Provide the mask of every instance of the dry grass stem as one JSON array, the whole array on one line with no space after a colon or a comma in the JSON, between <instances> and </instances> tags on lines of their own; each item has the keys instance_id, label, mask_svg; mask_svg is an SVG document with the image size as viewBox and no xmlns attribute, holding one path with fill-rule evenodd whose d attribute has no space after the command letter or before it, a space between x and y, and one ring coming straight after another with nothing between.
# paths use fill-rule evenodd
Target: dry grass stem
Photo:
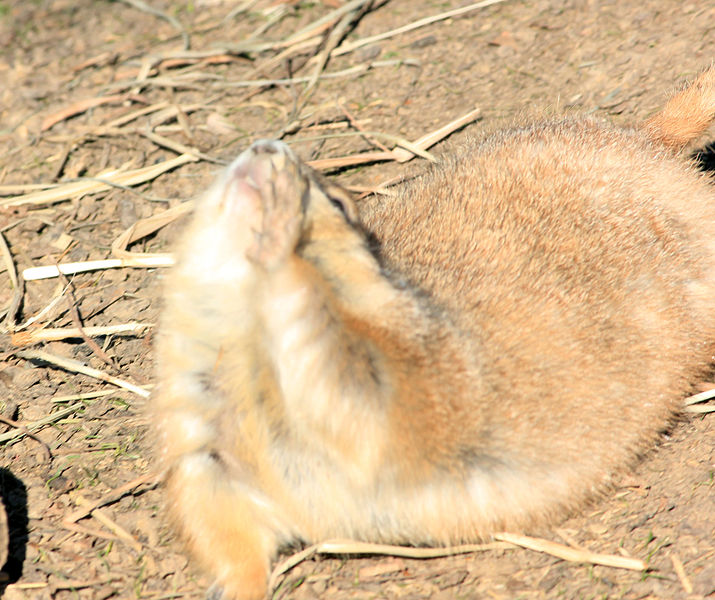
<instances>
[{"instance_id":1,"label":"dry grass stem","mask_svg":"<svg viewBox=\"0 0 715 600\"><path fill-rule=\"evenodd\" d=\"M46 582L40 582L36 583L16 583L8 585L5 589L10 591L17 590L17 591L24 590L34 590L49 587L50 584Z\"/></svg>"},{"instance_id":2,"label":"dry grass stem","mask_svg":"<svg viewBox=\"0 0 715 600\"><path fill-rule=\"evenodd\" d=\"M684 402L684 412L695 414L703 414L715 412L715 405L695 406L697 404L705 402L715 398L715 387L686 398Z\"/></svg>"},{"instance_id":3,"label":"dry grass stem","mask_svg":"<svg viewBox=\"0 0 715 600\"><path fill-rule=\"evenodd\" d=\"M174 257L169 254L152 254L148 255L132 254L131 257L67 263L26 268L22 273L23 278L27 281L58 277L61 273L68 275L99 270L118 268L153 268L168 267L174 265Z\"/></svg>"},{"instance_id":4,"label":"dry grass stem","mask_svg":"<svg viewBox=\"0 0 715 600\"><path fill-rule=\"evenodd\" d=\"M0 434L0 443L13 442L20 439L26 435L25 430L33 432L45 426L56 422L84 408L83 404L80 403L61 409L41 419L27 423L22 423L22 430L16 430Z\"/></svg>"},{"instance_id":5,"label":"dry grass stem","mask_svg":"<svg viewBox=\"0 0 715 600\"><path fill-rule=\"evenodd\" d=\"M414 67L418 67L420 63L411 59L390 59L392 60L375 61L347 68L342 70L329 72L321 72L318 78L320 80L328 80L351 77L357 76L375 68L389 67L393 67L402 65ZM291 86L304 83L308 83L313 79L309 76L295 76L297 77L272 79L247 80L227 82L224 87L231 88L250 87L261 88L273 86Z\"/></svg>"},{"instance_id":6,"label":"dry grass stem","mask_svg":"<svg viewBox=\"0 0 715 600\"><path fill-rule=\"evenodd\" d=\"M0 254L2 254L2 258L11 281L12 287L15 289L19 287L19 283L15 266L13 259L6 242L4 236L0 231Z\"/></svg>"},{"instance_id":7,"label":"dry grass stem","mask_svg":"<svg viewBox=\"0 0 715 600\"><path fill-rule=\"evenodd\" d=\"M360 135L372 135L382 137L389 140L397 140L400 146L390 151L368 152L345 157L339 157L309 161L309 165L318 170L326 170L376 162L393 160L403 163L418 155L436 162L435 158L430 154L426 152L426 149L437 143L458 129L479 118L480 109L475 109L461 117L426 135L414 142L410 142L385 133L359 131ZM340 136L353 134L337 134Z\"/></svg>"},{"instance_id":8,"label":"dry grass stem","mask_svg":"<svg viewBox=\"0 0 715 600\"><path fill-rule=\"evenodd\" d=\"M670 557L673 567L678 578L686 594L693 594L693 588L691 583L687 576L682 562L678 556L674 554L671 554Z\"/></svg>"},{"instance_id":9,"label":"dry grass stem","mask_svg":"<svg viewBox=\"0 0 715 600\"><path fill-rule=\"evenodd\" d=\"M391 161L395 160L392 152L369 152L365 153L361 153L349 156L319 159L306 162L309 165L317 170L326 170L335 169L377 162Z\"/></svg>"},{"instance_id":10,"label":"dry grass stem","mask_svg":"<svg viewBox=\"0 0 715 600\"><path fill-rule=\"evenodd\" d=\"M13 289L12 296L6 310L4 324L4 328L9 331L15 326L15 318L23 298L24 292L24 282L18 279L17 272L14 261L6 242L4 235L0 232L0 252Z\"/></svg>"},{"instance_id":11,"label":"dry grass stem","mask_svg":"<svg viewBox=\"0 0 715 600\"><path fill-rule=\"evenodd\" d=\"M115 119L106 124L105 127L114 128L120 127L136 119L168 108L172 106L168 101L163 101L132 111L129 113Z\"/></svg>"},{"instance_id":12,"label":"dry grass stem","mask_svg":"<svg viewBox=\"0 0 715 600\"><path fill-rule=\"evenodd\" d=\"M69 328L49 328L18 332L13 333L10 338L13 345L20 346L28 345L41 342L56 341L65 339L81 337L80 329L75 327ZM86 335L92 337L114 335L134 335L142 333L148 328L154 327L154 323L145 323L131 322L125 324L105 326L83 327L82 329Z\"/></svg>"},{"instance_id":13,"label":"dry grass stem","mask_svg":"<svg viewBox=\"0 0 715 600\"><path fill-rule=\"evenodd\" d=\"M315 50L322 41L322 36L318 36L296 44L284 50L277 55L261 64L255 66L250 75L253 76L257 74L261 74L265 75L270 72L273 68L284 63L289 58L296 54L309 49ZM253 96L261 90L255 90L248 94L241 100L242 102Z\"/></svg>"},{"instance_id":14,"label":"dry grass stem","mask_svg":"<svg viewBox=\"0 0 715 600\"><path fill-rule=\"evenodd\" d=\"M549 554L570 562L575 562L595 564L611 567L642 571L647 569L646 563L639 559L619 556L594 553L575 548L544 539L509 533L494 534L495 539L536 551Z\"/></svg>"},{"instance_id":15,"label":"dry grass stem","mask_svg":"<svg viewBox=\"0 0 715 600\"><path fill-rule=\"evenodd\" d=\"M95 180L85 181L82 180L52 187L46 190L0 200L0 208L20 206L28 204L33 205L50 204L67 200L84 195L105 191L112 186L108 183L103 183ZM195 162L199 159L192 154L184 154L158 164L129 171L115 170L99 174L95 179L100 178L112 183L128 186L140 184L154 179L164 173L190 162Z\"/></svg>"},{"instance_id":16,"label":"dry grass stem","mask_svg":"<svg viewBox=\"0 0 715 600\"><path fill-rule=\"evenodd\" d=\"M420 138L414 142L414 146L424 149L429 148L438 142L444 139L457 130L479 119L482 109L476 108L471 111L436 130ZM400 148L396 148L393 152L397 157L398 162L405 162L413 158L405 149Z\"/></svg>"},{"instance_id":17,"label":"dry grass stem","mask_svg":"<svg viewBox=\"0 0 715 600\"><path fill-rule=\"evenodd\" d=\"M237 16L251 9L253 6L257 4L259 0L246 0L241 4L234 8L223 18L221 22L224 23L233 19Z\"/></svg>"},{"instance_id":18,"label":"dry grass stem","mask_svg":"<svg viewBox=\"0 0 715 600\"><path fill-rule=\"evenodd\" d=\"M75 523L88 515L92 510L115 502L128 494L136 492L137 489L145 485L147 490L155 487L161 479L160 475L156 473L149 473L136 478L121 486L112 490L99 499L91 502L86 500L83 507L63 518L63 524Z\"/></svg>"},{"instance_id":19,"label":"dry grass stem","mask_svg":"<svg viewBox=\"0 0 715 600\"><path fill-rule=\"evenodd\" d=\"M448 547L435 548L400 546L337 539L335 540L328 540L310 546L286 558L274 567L269 580L269 590L275 589L279 577L300 563L317 554L332 555L385 555L419 559L428 559L512 547L511 544L495 543L457 545Z\"/></svg>"},{"instance_id":20,"label":"dry grass stem","mask_svg":"<svg viewBox=\"0 0 715 600\"><path fill-rule=\"evenodd\" d=\"M128 381L110 375L99 370L85 365L78 361L64 357L57 356L44 351L36 350L29 350L25 351L17 351L15 354L27 360L39 360L56 366L71 372L77 372L99 380L107 382L132 392L141 397L146 398L150 395L149 391Z\"/></svg>"},{"instance_id":21,"label":"dry grass stem","mask_svg":"<svg viewBox=\"0 0 715 600\"><path fill-rule=\"evenodd\" d=\"M369 37L346 43L340 46L333 52L333 56L340 56L351 52L361 47L429 25L439 21L463 15L475 10L483 8L506 1L504 0L484 0L484 1L476 3L428 17L389 31Z\"/></svg>"},{"instance_id":22,"label":"dry grass stem","mask_svg":"<svg viewBox=\"0 0 715 600\"><path fill-rule=\"evenodd\" d=\"M212 157L203 153L196 149L171 139L148 130L139 130L138 133L160 147L168 149L180 154L189 154L206 161L217 164L225 165L226 161Z\"/></svg>"},{"instance_id":23,"label":"dry grass stem","mask_svg":"<svg viewBox=\"0 0 715 600\"><path fill-rule=\"evenodd\" d=\"M715 398L715 388L713 388L693 395L685 399L684 402L685 406L690 406L695 404L704 402Z\"/></svg>"},{"instance_id":24,"label":"dry grass stem","mask_svg":"<svg viewBox=\"0 0 715 600\"><path fill-rule=\"evenodd\" d=\"M303 561L316 554L343 555L368 554L378 554L420 559L434 558L481 551L506 548L518 546L549 554L570 562L581 562L633 570L644 570L648 567L642 560L626 557L598 554L556 543L548 540L507 533L494 535L497 543L461 545L441 548L419 548L359 542L348 540L330 540L313 545L290 556L275 566L269 580L269 589L274 590L279 577Z\"/></svg>"},{"instance_id":25,"label":"dry grass stem","mask_svg":"<svg viewBox=\"0 0 715 600\"><path fill-rule=\"evenodd\" d=\"M46 315L51 312L62 299L67 289L66 285L64 288L60 289L50 302L35 315L23 323L14 327L9 331L17 332L25 329L41 319Z\"/></svg>"},{"instance_id":26,"label":"dry grass stem","mask_svg":"<svg viewBox=\"0 0 715 600\"><path fill-rule=\"evenodd\" d=\"M245 42L249 42L256 40L275 25L279 23L283 18L289 14L288 6L284 3L277 6L275 5L269 9L268 9L264 9L263 13L266 14L270 9L271 12L270 16L263 24L258 27L246 38Z\"/></svg>"},{"instance_id":27,"label":"dry grass stem","mask_svg":"<svg viewBox=\"0 0 715 600\"><path fill-rule=\"evenodd\" d=\"M715 406L708 405L706 406L691 406L684 408L684 412L694 414L706 414L715 412Z\"/></svg>"},{"instance_id":28,"label":"dry grass stem","mask_svg":"<svg viewBox=\"0 0 715 600\"><path fill-rule=\"evenodd\" d=\"M52 583L50 586L52 591L61 590L65 590L84 589L106 584L119 579L119 576L111 576L107 577L91 580L62 580L56 583Z\"/></svg>"},{"instance_id":29,"label":"dry grass stem","mask_svg":"<svg viewBox=\"0 0 715 600\"><path fill-rule=\"evenodd\" d=\"M12 196L24 194L29 192L45 190L61 186L63 184L36 184L28 183L26 184L14 184L0 185L0 196Z\"/></svg>"},{"instance_id":30,"label":"dry grass stem","mask_svg":"<svg viewBox=\"0 0 715 600\"><path fill-rule=\"evenodd\" d=\"M134 242L157 231L163 227L173 222L186 214L190 213L194 207L194 201L186 201L176 206L146 218L141 219L128 228L112 242L112 253L119 258L128 259L140 255L126 251L127 247ZM156 256L166 256L164 255L153 255Z\"/></svg>"},{"instance_id":31,"label":"dry grass stem","mask_svg":"<svg viewBox=\"0 0 715 600\"><path fill-rule=\"evenodd\" d=\"M42 122L40 129L46 131L56 124L60 122L82 113L92 108L109 103L116 103L125 101L128 98L124 95L114 95L110 96L106 96L91 98L75 102L59 111L47 116Z\"/></svg>"},{"instance_id":32,"label":"dry grass stem","mask_svg":"<svg viewBox=\"0 0 715 600\"><path fill-rule=\"evenodd\" d=\"M169 121L175 120L180 110L186 115L208 108L208 99L207 102L182 105L165 103L169 105L156 110L149 120L149 127L153 129ZM119 118L107 124L108 127L117 127L119 121L123 118ZM125 119L131 115L125 115Z\"/></svg>"},{"instance_id":33,"label":"dry grass stem","mask_svg":"<svg viewBox=\"0 0 715 600\"><path fill-rule=\"evenodd\" d=\"M107 390L101 390L68 395L55 396L51 398L50 402L57 404L80 400L88 400L106 396L119 394L122 391L115 389L109 389ZM151 386L146 386L147 388L151 388Z\"/></svg>"},{"instance_id":34,"label":"dry grass stem","mask_svg":"<svg viewBox=\"0 0 715 600\"><path fill-rule=\"evenodd\" d=\"M97 529L86 526L73 523L62 522L61 524L63 528L74 534L80 534L107 540L117 541L119 538L115 535L104 530Z\"/></svg>"}]
</instances>

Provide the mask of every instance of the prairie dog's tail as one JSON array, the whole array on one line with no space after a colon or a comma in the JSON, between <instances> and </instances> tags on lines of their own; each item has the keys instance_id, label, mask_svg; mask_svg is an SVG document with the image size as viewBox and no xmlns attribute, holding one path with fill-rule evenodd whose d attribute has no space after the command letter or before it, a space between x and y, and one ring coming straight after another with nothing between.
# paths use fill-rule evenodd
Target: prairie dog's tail
<instances>
[{"instance_id":1,"label":"prairie dog's tail","mask_svg":"<svg viewBox=\"0 0 715 600\"><path fill-rule=\"evenodd\" d=\"M672 97L661 111L646 121L643 126L649 138L675 150L680 150L703 133L715 118L715 64L714 64L687 87Z\"/></svg>"}]
</instances>

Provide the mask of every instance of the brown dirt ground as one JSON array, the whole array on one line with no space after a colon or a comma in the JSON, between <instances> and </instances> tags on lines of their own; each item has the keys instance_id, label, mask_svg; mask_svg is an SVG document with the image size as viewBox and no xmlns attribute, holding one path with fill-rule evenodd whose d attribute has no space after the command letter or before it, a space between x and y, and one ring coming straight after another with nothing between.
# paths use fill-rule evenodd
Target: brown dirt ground
<instances>
[{"instance_id":1,"label":"brown dirt ground","mask_svg":"<svg viewBox=\"0 0 715 600\"><path fill-rule=\"evenodd\" d=\"M220 160L228 160L255 138L283 136L307 159L339 156L375 149L360 136L320 138L326 134L352 132L339 103L365 128L414 140L478 106L482 119L433 149L438 154L462 135L477 135L523 116L578 111L632 124L658 109L666 93L715 59L715 6L711 0L512 0L379 41L329 61L329 73L379 60L404 61L340 79L323 80L309 98L301 97L302 83L269 89L237 87L236 82L310 74L309 51L257 73L253 69L275 56L275 50L237 55L215 63L150 62L149 57L180 54L182 40L172 25L123 1L59 0L0 0L0 194L0 228L16 268L111 257L111 242L130 225L196 195L210 180L218 165L205 161L189 163L130 190L117 188L56 203L7 207L2 201L22 192L6 186L60 182L121 167L133 169L159 163L177 155L141 134L149 130ZM106 498L111 491L151 471L151 440L146 430L145 399L89 377L23 359L6 332L0 334L0 414L26 425L68 407L68 413L35 432L54 455L49 461L41 444L14 427L0 424L0 485L10 521L7 598L198 598L209 582L189 564L163 519L162 489L144 485L102 509L72 526L62 522L85 501ZM677 425L650 457L584 514L539 535L604 553L636 555L649 563L648 573L571 563L523 549L508 549L423 561L392 557L312 558L292 570L274 595L280 598L715 598L715 419L690 416ZM86 327L158 320L162 270L115 269L74 276L74 297ZM260 0L246 13L229 16L240 2L156 0L151 4L176 17L189 33L193 50L229 49L265 25L279 2ZM466 4L460 0L430 1L392 0L366 14L349 34L349 41L366 37ZM151 332L96 339L118 366L122 378L144 386L153 380ZM261 38L278 42L342 2L282 2L285 17L268 26ZM347 184L368 187L421 167L421 159L402 165L387 163L347 169L333 175ZM62 281L27 281L16 323L36 315L63 291ZM110 371L82 339L65 339L33 347ZM134 243L132 252L163 252L172 247L180 221ZM42 129L43 121L82 100L117 94L117 98ZM154 113L108 128L111 121L159 101L182 108L162 122ZM68 293L37 321L43 326L72 327ZM0 261L0 318L4 318L13 295L6 262ZM108 395L78 400L61 397L108 389ZM127 531L134 541L125 541L111 523ZM691 589L673 567L679 560ZM145 66L148 80L136 81Z\"/></svg>"}]
</instances>

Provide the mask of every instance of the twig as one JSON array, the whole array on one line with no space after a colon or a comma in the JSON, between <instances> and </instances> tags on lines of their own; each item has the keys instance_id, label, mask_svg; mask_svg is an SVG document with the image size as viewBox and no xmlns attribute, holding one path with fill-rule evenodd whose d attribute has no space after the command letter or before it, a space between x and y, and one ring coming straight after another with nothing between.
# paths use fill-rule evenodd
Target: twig
<instances>
[{"instance_id":1,"label":"twig","mask_svg":"<svg viewBox=\"0 0 715 600\"><path fill-rule=\"evenodd\" d=\"M184 50L190 50L190 39L188 34L183 26L175 17L148 5L141 0L120 0L123 2L135 8L164 20L171 24L181 35L183 42Z\"/></svg>"},{"instance_id":2,"label":"twig","mask_svg":"<svg viewBox=\"0 0 715 600\"><path fill-rule=\"evenodd\" d=\"M68 263L27 268L22 272L23 278L27 281L58 277L60 272L68 275L92 271L116 268L151 268L168 267L174 265L174 258L168 254L153 254L144 256L140 255L132 255L132 257Z\"/></svg>"},{"instance_id":3,"label":"twig","mask_svg":"<svg viewBox=\"0 0 715 600\"><path fill-rule=\"evenodd\" d=\"M77 303L72 284L62 272L58 269L58 274L68 293L67 298L71 319L75 329L79 335L98 358L115 371L119 373L119 369L101 347L86 333L77 307Z\"/></svg>"},{"instance_id":4,"label":"twig","mask_svg":"<svg viewBox=\"0 0 715 600\"><path fill-rule=\"evenodd\" d=\"M0 208L18 206L26 204L38 205L55 203L68 200L78 196L104 191L110 187L106 184L94 181L85 181L81 180L38 192L7 198L0 201ZM190 162L195 162L199 159L192 154L182 154L182 155L155 165L130 171L112 171L100 174L99 177L121 185L136 185L153 179L165 172L176 168Z\"/></svg>"},{"instance_id":5,"label":"twig","mask_svg":"<svg viewBox=\"0 0 715 600\"><path fill-rule=\"evenodd\" d=\"M317 63L309 80L303 91L303 103L305 104L311 95L333 51L344 38L349 28L359 16L361 12L368 10L372 0L356 0L349 4L355 6L344 14L338 23L330 33L324 47L316 57ZM346 9L342 6L340 10Z\"/></svg>"},{"instance_id":6,"label":"twig","mask_svg":"<svg viewBox=\"0 0 715 600\"><path fill-rule=\"evenodd\" d=\"M570 562L576 562L597 564L611 567L642 571L647 569L645 562L639 559L612 555L598 554L574 548L548 540L509 533L494 534L494 539L506 542L532 550L549 554Z\"/></svg>"},{"instance_id":7,"label":"twig","mask_svg":"<svg viewBox=\"0 0 715 600\"><path fill-rule=\"evenodd\" d=\"M374 61L370 63L353 66L342 70L329 72L320 74L319 80L339 79L345 77L354 77L375 68L387 67L403 65L415 67L419 67L419 62L412 59L390 59L392 60ZM225 83L223 87L266 87L283 85L287 86L291 86L303 83L308 83L311 79L310 75L297 77L272 79L230 81Z\"/></svg>"},{"instance_id":8,"label":"twig","mask_svg":"<svg viewBox=\"0 0 715 600\"><path fill-rule=\"evenodd\" d=\"M148 485L147 489L154 489L161 479L160 475L156 473L149 473L136 478L121 486L112 490L99 499L91 502L87 501L82 507L64 518L63 523L71 524L76 522L89 515L92 510L113 503L117 501L127 494L134 493L136 489L143 485Z\"/></svg>"},{"instance_id":9,"label":"twig","mask_svg":"<svg viewBox=\"0 0 715 600\"><path fill-rule=\"evenodd\" d=\"M76 404L71 406L61 409L54 413L36 421L23 424L24 429L12 432L7 432L0 435L0 443L14 441L21 438L26 435L25 430L34 432L36 430L47 425L55 422L75 412L84 408L84 404Z\"/></svg>"},{"instance_id":10,"label":"twig","mask_svg":"<svg viewBox=\"0 0 715 600\"><path fill-rule=\"evenodd\" d=\"M53 596L57 590L80 589L84 589L109 583L120 579L120 577L115 575L91 580L63 580L56 583L51 583L50 587L52 591L50 595Z\"/></svg>"},{"instance_id":11,"label":"twig","mask_svg":"<svg viewBox=\"0 0 715 600\"><path fill-rule=\"evenodd\" d=\"M42 318L48 313L54 309L57 304L61 301L67 288L64 288L42 309L35 315L23 323L14 327L13 334L17 333L27 328Z\"/></svg>"},{"instance_id":12,"label":"twig","mask_svg":"<svg viewBox=\"0 0 715 600\"><path fill-rule=\"evenodd\" d=\"M138 133L160 147L169 149L179 154L190 154L205 161L210 162L215 164L226 165L227 161L215 158L201 152L194 148L189 147L179 142L160 135L152 131L146 130L139 130Z\"/></svg>"},{"instance_id":13,"label":"twig","mask_svg":"<svg viewBox=\"0 0 715 600\"><path fill-rule=\"evenodd\" d=\"M98 508L92 508L89 514L115 534L117 537L125 542L137 552L141 552L142 546L130 533L115 522L103 511ZM81 495L77 493L74 497L76 503L85 506L89 506L92 504Z\"/></svg>"},{"instance_id":14,"label":"twig","mask_svg":"<svg viewBox=\"0 0 715 600\"><path fill-rule=\"evenodd\" d=\"M312 141L320 139L350 137L358 135L362 137L369 135L382 138L395 144L395 149L387 153L389 156L388 160L396 160L401 159L408 155L410 159L415 156L419 156L431 162L437 162L436 158L428 152L420 145L420 140L416 143L395 135L379 131L363 131L357 132L343 132L298 139L294 139L293 143ZM393 155L398 148L402 148L402 154ZM375 153L379 155L385 153ZM405 160L400 160L400 162L405 162Z\"/></svg>"},{"instance_id":15,"label":"twig","mask_svg":"<svg viewBox=\"0 0 715 600\"><path fill-rule=\"evenodd\" d=\"M428 134L413 142L404 143L402 148L398 147L389 152L375 152L363 153L346 157L340 157L310 161L307 163L312 167L321 170L329 169L381 161L396 160L402 163L412 159L416 155L424 155L426 149L443 139L456 130L477 119L480 114L480 109L475 109L467 114ZM368 132L372 135L379 135L383 137L390 137L383 134ZM418 150L413 154L411 150ZM365 135L364 130L360 135ZM410 150L404 150L407 146Z\"/></svg>"},{"instance_id":16,"label":"twig","mask_svg":"<svg viewBox=\"0 0 715 600\"><path fill-rule=\"evenodd\" d=\"M240 14L249 10L259 1L257 0L246 0L241 4L234 8L222 19L221 23L231 20Z\"/></svg>"},{"instance_id":17,"label":"twig","mask_svg":"<svg viewBox=\"0 0 715 600\"><path fill-rule=\"evenodd\" d=\"M17 346L23 346L41 342L56 341L71 338L82 337L82 333L78 328L48 328L11 333L11 343ZM94 337L98 336L121 335L132 335L143 332L145 329L154 327L154 323L145 323L132 322L124 324L118 325L87 327L82 327L85 335Z\"/></svg>"},{"instance_id":18,"label":"twig","mask_svg":"<svg viewBox=\"0 0 715 600\"><path fill-rule=\"evenodd\" d=\"M328 13L300 30L278 44L277 47L288 47L308 40L328 29L334 23L348 14L361 8L366 2L366 0L354 0Z\"/></svg>"},{"instance_id":19,"label":"twig","mask_svg":"<svg viewBox=\"0 0 715 600\"><path fill-rule=\"evenodd\" d=\"M89 367L78 361L71 359L54 355L44 351L36 350L29 350L25 351L16 351L15 354L28 360L38 360L49 363L69 371L83 374L96 379L110 383L128 390L144 398L149 396L150 392L145 389L125 380L112 376L97 369Z\"/></svg>"},{"instance_id":20,"label":"twig","mask_svg":"<svg viewBox=\"0 0 715 600\"><path fill-rule=\"evenodd\" d=\"M383 144L375 137L366 132L355 117L348 110L342 103L338 102L338 106L346 117L349 123L354 129L362 134L365 140L377 147L384 152L391 152L389 148Z\"/></svg>"},{"instance_id":21,"label":"twig","mask_svg":"<svg viewBox=\"0 0 715 600\"><path fill-rule=\"evenodd\" d=\"M274 568L269 580L269 589L275 589L278 578L301 562L316 554L338 555L343 554L378 554L420 559L426 559L517 546L549 554L571 562L583 562L633 570L644 570L648 567L642 560L632 558L592 553L546 540L508 533L501 533L493 536L497 543L463 545L440 548L419 548L366 543L347 540L330 540L313 545L288 557Z\"/></svg>"},{"instance_id":22,"label":"twig","mask_svg":"<svg viewBox=\"0 0 715 600\"><path fill-rule=\"evenodd\" d=\"M53 455L49 445L33 433L23 424L8 418L0 414L0 422L15 428L28 437L39 443L45 452L48 463L52 461Z\"/></svg>"}]
</instances>

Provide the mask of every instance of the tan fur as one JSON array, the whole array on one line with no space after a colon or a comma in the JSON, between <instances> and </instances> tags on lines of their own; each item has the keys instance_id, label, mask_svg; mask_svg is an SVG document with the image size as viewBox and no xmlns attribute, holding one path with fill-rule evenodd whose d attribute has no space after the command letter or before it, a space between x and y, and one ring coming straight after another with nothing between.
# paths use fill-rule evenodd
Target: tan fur
<instances>
[{"instance_id":1,"label":"tan fur","mask_svg":"<svg viewBox=\"0 0 715 600\"><path fill-rule=\"evenodd\" d=\"M271 559L282 544L336 537L418 544L441 544L482 539L499 530L527 530L552 521L581 505L656 439L696 379L711 361L715 336L715 186L688 161L669 149L684 146L712 117L715 71L710 70L639 129L622 130L588 119L540 123L469 143L447 161L402 188L396 198L372 198L356 206L346 193L307 168L280 142L258 142L241 155L205 195L181 243L178 264L167 280L165 311L158 343L159 387L153 403L171 513L192 554L216 579L217 598L261 598Z\"/></svg>"},{"instance_id":2,"label":"tan fur","mask_svg":"<svg viewBox=\"0 0 715 600\"><path fill-rule=\"evenodd\" d=\"M645 126L650 138L674 149L681 149L704 132L715 117L715 67L706 71L687 88L674 96L666 105L664 109L646 121Z\"/></svg>"}]
</instances>

